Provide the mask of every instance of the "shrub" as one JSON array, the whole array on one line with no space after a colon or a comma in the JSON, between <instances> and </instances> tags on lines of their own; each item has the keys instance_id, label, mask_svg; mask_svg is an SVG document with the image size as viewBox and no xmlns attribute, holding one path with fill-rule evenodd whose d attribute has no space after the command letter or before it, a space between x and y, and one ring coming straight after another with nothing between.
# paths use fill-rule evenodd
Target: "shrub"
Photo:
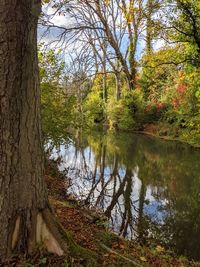
<instances>
[{"instance_id":1,"label":"shrub","mask_svg":"<svg viewBox=\"0 0 200 267\"><path fill-rule=\"evenodd\" d=\"M103 122L105 118L104 111L104 103L102 98L99 93L95 92L91 92L87 97L84 103L84 104L83 108L84 112L85 121L88 126L91 126L95 124L96 123L101 123Z\"/></svg>"},{"instance_id":2,"label":"shrub","mask_svg":"<svg viewBox=\"0 0 200 267\"><path fill-rule=\"evenodd\" d=\"M142 94L138 91L124 91L126 92L122 92L122 97L121 99L117 101L114 97L109 98L107 106L107 115L110 128L114 128L126 130L130 130L139 127L140 122L143 115L144 107L143 98Z\"/></svg>"}]
</instances>

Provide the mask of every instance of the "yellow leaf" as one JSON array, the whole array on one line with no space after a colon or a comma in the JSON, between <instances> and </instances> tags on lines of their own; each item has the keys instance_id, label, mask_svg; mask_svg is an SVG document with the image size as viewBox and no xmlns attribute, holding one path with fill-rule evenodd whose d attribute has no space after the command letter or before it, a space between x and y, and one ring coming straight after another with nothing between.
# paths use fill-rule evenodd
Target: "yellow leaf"
<instances>
[{"instance_id":1,"label":"yellow leaf","mask_svg":"<svg viewBox=\"0 0 200 267\"><path fill-rule=\"evenodd\" d=\"M163 252L165 249L162 247L158 245L156 248L156 251L159 252Z\"/></svg>"},{"instance_id":2,"label":"yellow leaf","mask_svg":"<svg viewBox=\"0 0 200 267\"><path fill-rule=\"evenodd\" d=\"M110 0L105 0L105 4L107 7L110 3Z\"/></svg>"},{"instance_id":3,"label":"yellow leaf","mask_svg":"<svg viewBox=\"0 0 200 267\"><path fill-rule=\"evenodd\" d=\"M140 256L140 260L144 262L147 262L147 259L146 258L142 256L141 258Z\"/></svg>"}]
</instances>

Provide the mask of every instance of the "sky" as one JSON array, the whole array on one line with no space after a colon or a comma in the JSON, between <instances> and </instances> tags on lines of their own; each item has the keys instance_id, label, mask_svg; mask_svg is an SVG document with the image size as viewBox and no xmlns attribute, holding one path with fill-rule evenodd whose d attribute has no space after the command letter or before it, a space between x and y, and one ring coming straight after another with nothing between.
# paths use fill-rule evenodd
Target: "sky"
<instances>
[{"instance_id":1,"label":"sky","mask_svg":"<svg viewBox=\"0 0 200 267\"><path fill-rule=\"evenodd\" d=\"M45 26L39 25L38 28L38 37L39 43L41 43L48 44L50 48L56 49L54 50L57 51L61 48L63 52L62 55L66 63L73 59L72 58L75 51L76 51L76 55L82 49L84 44L80 42L73 42L73 38L71 38L71 42L66 43L62 41L58 43L56 41L60 35L63 31L61 29L57 28L52 28L48 31L48 35L47 33L47 29ZM73 26L73 22L70 16L59 14L58 13L52 17L50 20L50 23L59 27L63 27L68 28ZM145 47L145 43L144 39L140 38L138 42L136 54L136 60L140 60ZM49 4L43 6L43 12L46 14L50 15L50 16L54 14L55 10ZM128 35L125 35L121 46L121 52L125 54L125 50L127 49L128 37ZM159 40L160 41L154 42L154 49L156 50L160 49L163 45L164 44L163 42ZM66 38L70 39L71 35L68 33ZM110 51L112 54L112 49L110 46Z\"/></svg>"}]
</instances>

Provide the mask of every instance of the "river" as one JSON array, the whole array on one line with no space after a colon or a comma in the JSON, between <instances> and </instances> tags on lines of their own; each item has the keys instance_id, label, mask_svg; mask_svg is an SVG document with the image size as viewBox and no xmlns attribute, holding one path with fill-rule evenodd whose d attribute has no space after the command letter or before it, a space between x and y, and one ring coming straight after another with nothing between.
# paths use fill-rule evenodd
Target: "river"
<instances>
[{"instance_id":1,"label":"river","mask_svg":"<svg viewBox=\"0 0 200 267\"><path fill-rule=\"evenodd\" d=\"M183 254L191 258L200 259L200 151L189 146L174 142L164 141L138 134L105 132L101 131L92 131L85 133L79 130L73 136L70 143L64 144L53 148L51 157L55 159L60 159L59 168L66 173L66 176L70 177L72 182L67 193L71 193L75 195L86 204L102 210L109 219L109 227L118 234L124 237L137 240L145 244L151 242L155 242L163 246L172 248L178 253Z\"/></svg>"}]
</instances>

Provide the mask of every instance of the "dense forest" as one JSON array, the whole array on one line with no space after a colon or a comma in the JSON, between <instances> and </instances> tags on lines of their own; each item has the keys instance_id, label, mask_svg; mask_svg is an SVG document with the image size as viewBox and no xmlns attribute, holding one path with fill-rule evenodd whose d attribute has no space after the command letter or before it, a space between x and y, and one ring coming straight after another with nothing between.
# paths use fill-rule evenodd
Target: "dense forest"
<instances>
[{"instance_id":1,"label":"dense forest","mask_svg":"<svg viewBox=\"0 0 200 267\"><path fill-rule=\"evenodd\" d=\"M200 76L199 72L200 60L200 12L199 1L161 1L157 0L135 1L111 0L107 1L66 1L45 1L43 12L39 25L41 40L39 55L40 63L44 131L48 133L58 131L60 126L63 133L63 128L76 127L89 127L103 126L109 129L120 130L136 130L149 132L161 136L179 139L194 144L198 144L200 136L198 125L200 121L199 112L200 90Z\"/></svg>"}]
</instances>

